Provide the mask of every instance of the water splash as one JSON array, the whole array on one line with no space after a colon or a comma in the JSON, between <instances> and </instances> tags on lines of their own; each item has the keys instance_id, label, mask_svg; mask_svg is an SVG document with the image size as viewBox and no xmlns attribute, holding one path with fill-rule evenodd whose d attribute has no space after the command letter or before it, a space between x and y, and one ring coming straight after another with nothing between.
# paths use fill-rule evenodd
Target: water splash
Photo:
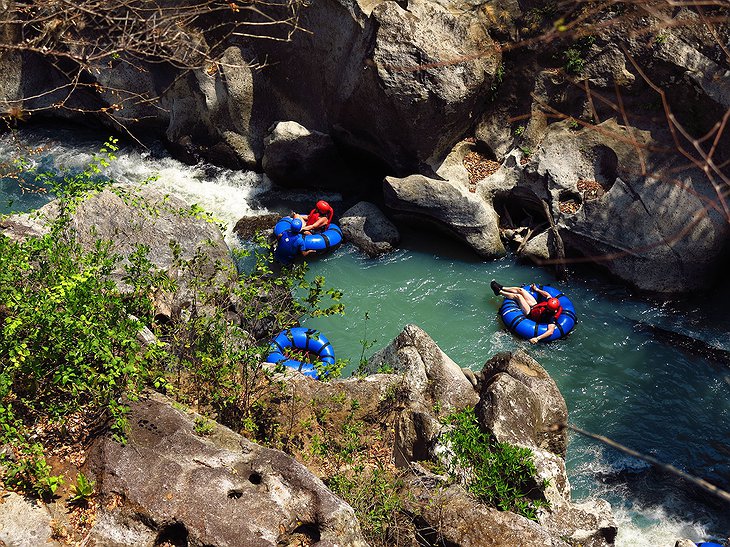
<instances>
[{"instance_id":1,"label":"water splash","mask_svg":"<svg viewBox=\"0 0 730 547\"><path fill-rule=\"evenodd\" d=\"M197 204L205 210L212 213L217 221L224 226L225 239L229 245L236 246L238 242L232 231L237 221L243 217L267 213L267 209L259 204L257 197L271 189L271 182L264 176L251 171L235 171L202 164L190 166L164 155L160 146L144 151L124 146L116 154L117 158L104 173L111 179L122 184L137 184L147 181L166 193L177 196L191 205ZM0 136L0 156L9 157L32 149L37 152L26 157L38 170L81 170L91 162L104 142L97 135L82 131L38 129ZM29 210L37 207L51 199L46 195L24 195L16 189L17 181L8 180L0 190L13 200L12 210Z\"/></svg>"}]
</instances>

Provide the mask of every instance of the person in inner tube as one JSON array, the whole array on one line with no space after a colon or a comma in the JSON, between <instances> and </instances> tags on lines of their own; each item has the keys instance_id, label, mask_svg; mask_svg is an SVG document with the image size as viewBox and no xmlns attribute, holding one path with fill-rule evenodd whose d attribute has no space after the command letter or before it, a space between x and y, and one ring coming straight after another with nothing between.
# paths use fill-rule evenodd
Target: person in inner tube
<instances>
[{"instance_id":1,"label":"person in inner tube","mask_svg":"<svg viewBox=\"0 0 730 547\"><path fill-rule=\"evenodd\" d=\"M537 287L534 283L529 287L538 294L539 300L536 300L530 292L521 287L505 287L493 280L491 283L491 287L495 294L514 300L519 306L528 318L538 323L547 324L547 330L542 334L528 340L534 345L542 339L550 337L555 330L557 321L562 313L562 307L558 299L553 297L547 292Z\"/></svg>"},{"instance_id":2,"label":"person in inner tube","mask_svg":"<svg viewBox=\"0 0 730 547\"><path fill-rule=\"evenodd\" d=\"M304 223L301 231L305 234L324 232L329 226L333 217L333 209L325 200L319 200L316 204L314 209L307 215L300 215L294 212L290 213L292 217L301 219Z\"/></svg>"},{"instance_id":3,"label":"person in inner tube","mask_svg":"<svg viewBox=\"0 0 730 547\"><path fill-rule=\"evenodd\" d=\"M289 265L299 256L306 256L315 251L311 250L305 250L305 243L301 232L303 225L303 220L296 218L291 223L291 227L283 232L276 246L274 257L279 262L284 265Z\"/></svg>"}]
</instances>

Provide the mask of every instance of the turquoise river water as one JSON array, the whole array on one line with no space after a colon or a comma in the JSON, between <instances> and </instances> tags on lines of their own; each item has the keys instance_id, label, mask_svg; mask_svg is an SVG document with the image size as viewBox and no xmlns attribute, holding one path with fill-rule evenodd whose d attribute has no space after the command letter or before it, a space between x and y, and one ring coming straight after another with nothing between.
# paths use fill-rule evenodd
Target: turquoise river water
<instances>
[{"instance_id":1,"label":"turquoise river water","mask_svg":"<svg viewBox=\"0 0 730 547\"><path fill-rule=\"evenodd\" d=\"M571 424L606 437L730 490L730 367L711 356L702 356L657 337L654 327L694 337L713 347L730 352L730 285L707 295L668 300L631 294L622 284L588 268L573 269L567 281L558 283L547 269L519 263L512 257L485 263L454 241L405 229L401 249L385 257L370 260L348 245L311 263L311 273L325 275L329 286L344 290L345 316L311 320L306 324L319 329L329 338L339 358L351 359L346 372L353 371L368 341L365 357L387 344L410 322L423 328L457 364L477 370L496 352L523 348L544 366L557 383L566 400ZM610 500L620 525L617 546L672 547L679 536L699 541L720 540L730 537L730 507L682 480L588 438L572 433L566 462L575 500L599 497ZM160 151L129 149L122 150L111 168L111 177L121 181L137 181L155 174L158 186L212 212L227 225L229 245L238 244L230 229L241 216L266 212L258 198L273 186L255 173L234 172L203 165L191 167L172 160ZM580 321L568 339L535 347L508 334L496 315L500 300L488 289L491 278L508 285L534 281L559 286L574 300ZM21 140L42 150L31 159L40 164L72 167L86 164L100 144L99 138L59 129L21 133ZM44 203L47 197L22 190L14 178L0 180L0 212L29 210ZM0 155L6 161L18 147L7 134L0 138Z\"/></svg>"}]
</instances>

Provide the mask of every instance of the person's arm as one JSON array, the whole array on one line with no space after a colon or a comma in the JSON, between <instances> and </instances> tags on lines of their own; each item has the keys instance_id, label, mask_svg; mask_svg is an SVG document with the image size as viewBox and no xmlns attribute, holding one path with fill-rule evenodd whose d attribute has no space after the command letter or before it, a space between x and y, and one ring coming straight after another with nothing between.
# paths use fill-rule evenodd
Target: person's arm
<instances>
[{"instance_id":1,"label":"person's arm","mask_svg":"<svg viewBox=\"0 0 730 547\"><path fill-rule=\"evenodd\" d=\"M326 217L319 217L315 222L310 225L307 225L303 226L302 231L309 231L320 228L321 227L327 224L328 221Z\"/></svg>"},{"instance_id":2,"label":"person's arm","mask_svg":"<svg viewBox=\"0 0 730 547\"><path fill-rule=\"evenodd\" d=\"M552 298L552 295L546 291L537 287L534 283L530 286L539 294L546 299Z\"/></svg>"},{"instance_id":3,"label":"person's arm","mask_svg":"<svg viewBox=\"0 0 730 547\"><path fill-rule=\"evenodd\" d=\"M550 337L553 333L555 329L555 324L551 323L547 326L547 330L542 334L536 337L531 338L529 339L530 343L535 344L536 344L542 339Z\"/></svg>"}]
</instances>

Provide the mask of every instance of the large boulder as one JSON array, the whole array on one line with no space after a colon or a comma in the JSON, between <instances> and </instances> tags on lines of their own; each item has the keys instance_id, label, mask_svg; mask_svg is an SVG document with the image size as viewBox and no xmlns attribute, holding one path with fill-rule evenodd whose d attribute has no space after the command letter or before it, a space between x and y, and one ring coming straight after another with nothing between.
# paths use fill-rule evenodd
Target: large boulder
<instances>
[{"instance_id":1,"label":"large boulder","mask_svg":"<svg viewBox=\"0 0 730 547\"><path fill-rule=\"evenodd\" d=\"M159 302L164 314L169 314L186 306L196 299L197 290L206 290L199 281L210 279L225 283L236 274L230 251L218 226L207 219L199 217L194 209L178 198L164 194L149 184L138 187L120 187L114 190L108 189L90 195L75 208L66 229L73 233L81 244L89 250L93 249L97 240L111 241L111 251L124 257L112 275L122 291L129 289L122 279L125 273L124 266L128 262L127 258L140 244L149 247L148 260L179 283L179 290L173 295L163 295ZM47 233L49 224L59 215L58 202L52 201L34 213L11 216L0 225L6 235L17 238Z\"/></svg>"},{"instance_id":2,"label":"large boulder","mask_svg":"<svg viewBox=\"0 0 730 547\"><path fill-rule=\"evenodd\" d=\"M177 76L160 94L160 102L167 117L164 132L165 139L177 156L189 163L195 163L201 156L214 163L231 168L255 168L259 163L263 150L263 136L271 121L254 114L254 71L238 47L232 46L225 50L213 70L196 69Z\"/></svg>"},{"instance_id":3,"label":"large boulder","mask_svg":"<svg viewBox=\"0 0 730 547\"><path fill-rule=\"evenodd\" d=\"M567 434L564 426L567 422L567 406L556 384L540 364L523 351L497 354L485 364L481 372L482 388L478 413L480 420L495 436L498 441L544 449L564 457L567 449Z\"/></svg>"},{"instance_id":4,"label":"large boulder","mask_svg":"<svg viewBox=\"0 0 730 547\"><path fill-rule=\"evenodd\" d=\"M679 292L710 285L717 279L719 263L727 256L730 225L720 206L712 207L719 199L711 182L700 169L678 164L676 157L648 151L652 143L650 135L607 121L593 129L573 130L563 124L554 124L536 154L532 164L543 181L566 247L594 259L616 275L642 290L662 292ZM581 184L596 183L602 187L604 193L595 199L585 199ZM577 209L563 206L568 201L579 204Z\"/></svg>"},{"instance_id":5,"label":"large boulder","mask_svg":"<svg viewBox=\"0 0 730 547\"><path fill-rule=\"evenodd\" d=\"M440 180L422 175L415 174L404 178L386 177L384 184L385 203L394 212L394 216L406 219L430 223L436 228L446 232L463 241L482 257L492 259L504 256L506 251L500 237L498 227L498 216L492 205L477 194L472 192L462 183L449 180Z\"/></svg>"},{"instance_id":6,"label":"large boulder","mask_svg":"<svg viewBox=\"0 0 730 547\"><path fill-rule=\"evenodd\" d=\"M333 141L329 135L315 131L310 131L295 121L279 122L271 126L264 140L264 150L261 167L270 179L281 186L300 186L313 185L318 187L335 188L345 179L351 178Z\"/></svg>"},{"instance_id":7,"label":"large boulder","mask_svg":"<svg viewBox=\"0 0 730 547\"><path fill-rule=\"evenodd\" d=\"M191 32L190 39L198 43L190 66L144 62L124 54L93 63L85 75L91 85L77 86L34 56L4 57L7 104L46 109L48 114L87 119L92 111L101 123L164 137L178 156L192 163L201 157L231 168L260 167L267 128L279 120L293 120L313 131L332 136L340 143L369 153L403 174L422 168L427 163L440 160L469 129L473 118L483 109L482 95L491 88L500 61L501 51L489 35L489 15L429 0L413 0L405 8L398 2L353 2L346 0L324 0L303 6L297 17L297 32L286 24L255 27L275 39L259 40L237 36L238 45L215 49L232 15L224 10L207 18L211 32ZM275 5L262 8L267 17L287 21L292 13Z\"/></svg>"},{"instance_id":8,"label":"large boulder","mask_svg":"<svg viewBox=\"0 0 730 547\"><path fill-rule=\"evenodd\" d=\"M447 156L437 167L431 178L421 175L412 175L404 178L386 177L384 183L385 204L392 211L395 218L429 224L435 228L461 240L468 245L480 256L489 259L503 257L506 252L500 233L499 218L494 205L494 197L514 185L512 180L485 174L485 170L474 164L470 173L466 166L470 156L478 157L482 163L486 159L478 153L473 143L462 140L454 146Z\"/></svg>"},{"instance_id":9,"label":"large boulder","mask_svg":"<svg viewBox=\"0 0 730 547\"><path fill-rule=\"evenodd\" d=\"M195 433L195 417L177 409L157 396L131 403L130 424L127 443L123 445L105 437L93 447L87 463L95 477L100 501L96 524L91 533L92 542L102 545L127 546L160 545L164 540L174 544L211 545L218 547L260 547L286 544L295 537L314 546L366 547L352 508L335 496L305 467L280 451L261 447L221 426L216 426L214 432L205 438Z\"/></svg>"},{"instance_id":10,"label":"large boulder","mask_svg":"<svg viewBox=\"0 0 730 547\"><path fill-rule=\"evenodd\" d=\"M550 504L550 509L540 513L539 522L556 536L586 545L613 545L617 531L617 526L609 504L601 499L593 503L575 504L571 502L571 491L564 460L567 450L567 406L556 384L539 363L521 350L514 353L497 354L485 364L480 374L481 380L480 400L476 410L480 422L498 441L530 448L534 456L538 483L542 483L542 494Z\"/></svg>"},{"instance_id":11,"label":"large boulder","mask_svg":"<svg viewBox=\"0 0 730 547\"><path fill-rule=\"evenodd\" d=\"M36 547L40 545L47 547L56 547L62 545L53 538L52 518L48 509L43 503L26 498L13 492L3 492L0 496L0 545L16 547Z\"/></svg>"},{"instance_id":12,"label":"large boulder","mask_svg":"<svg viewBox=\"0 0 730 547\"><path fill-rule=\"evenodd\" d=\"M374 49L366 55L366 61L351 96L347 98L337 123L346 129L348 140L359 147L375 153L402 172L420 168L421 164L438 162L448 153L454 142L464 135L472 124L471 117L480 110L480 98L490 89L502 57L487 31L489 23L472 12L462 12L455 6L445 7L427 0L410 1L406 9L396 2L383 2L374 9L370 19L374 32Z\"/></svg>"},{"instance_id":13,"label":"large boulder","mask_svg":"<svg viewBox=\"0 0 730 547\"><path fill-rule=\"evenodd\" d=\"M407 325L401 333L387 346L374 354L367 363L367 370L374 372L384 365L393 368L395 372L401 374L404 395L408 403L399 413L395 425L396 439L394 449L395 464L406 468L411 461L426 460L432 457L431 448L442 427L433 409L439 407L444 413L475 406L479 398L472 385L459 366L444 353L427 333L415 325Z\"/></svg>"},{"instance_id":14,"label":"large boulder","mask_svg":"<svg viewBox=\"0 0 730 547\"><path fill-rule=\"evenodd\" d=\"M395 249L400 240L400 235L397 229L376 205L369 202L361 201L343 213L339 220L339 225L346 240L354 245L372 257L391 252Z\"/></svg>"},{"instance_id":15,"label":"large boulder","mask_svg":"<svg viewBox=\"0 0 730 547\"><path fill-rule=\"evenodd\" d=\"M479 547L487 545L498 547L513 547L517 545L535 547L566 547L570 545L536 523L514 513L501 511L478 503L462 489L458 487L445 488L436 492L419 487L422 482L418 479L414 479L411 487L415 494L408 506L422 511L425 522L438 523L436 527L431 533L440 540L437 544L448 545L457 545L461 547Z\"/></svg>"},{"instance_id":16,"label":"large boulder","mask_svg":"<svg viewBox=\"0 0 730 547\"><path fill-rule=\"evenodd\" d=\"M460 367L442 351L429 335L416 325L406 325L401 333L387 346L374 354L367 363L367 370L374 372L385 364L404 376L404 386L414 401L424 399L432 406L437 404L446 410L462 408L476 404L478 397L472 385L464 375Z\"/></svg>"}]
</instances>

